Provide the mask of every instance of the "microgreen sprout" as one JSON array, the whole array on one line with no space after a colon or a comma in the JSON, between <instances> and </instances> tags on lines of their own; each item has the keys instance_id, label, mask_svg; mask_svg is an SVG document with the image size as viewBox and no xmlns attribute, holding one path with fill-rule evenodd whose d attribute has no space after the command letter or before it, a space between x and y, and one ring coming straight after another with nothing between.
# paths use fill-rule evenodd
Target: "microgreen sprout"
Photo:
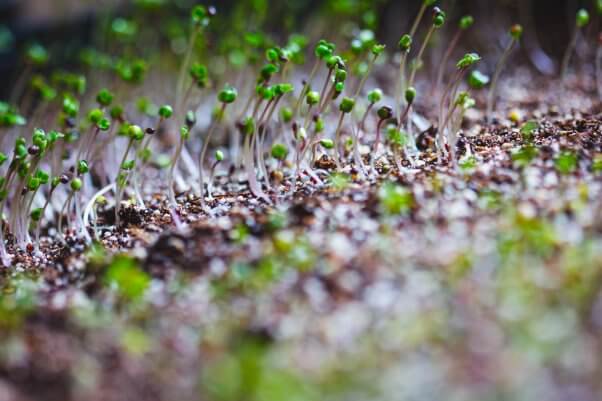
<instances>
[{"instance_id":1,"label":"microgreen sprout","mask_svg":"<svg viewBox=\"0 0 602 401\"><path fill-rule=\"evenodd\" d=\"M191 11L191 23L192 27L184 60L181 65L180 71L176 88L176 109L181 110L184 105L183 92L186 78L186 74L189 68L193 54L194 47L198 36L201 32L209 23L210 18L215 15L215 8L211 6L207 8L201 5L195 5ZM197 85L199 81L192 73L193 79L197 79Z\"/></svg>"},{"instance_id":2,"label":"microgreen sprout","mask_svg":"<svg viewBox=\"0 0 602 401\"><path fill-rule=\"evenodd\" d=\"M436 0L423 0L422 3L421 7L415 19L410 32L410 36L413 37L417 31L418 28L423 18L425 13L428 8L436 3Z\"/></svg>"},{"instance_id":3,"label":"microgreen sprout","mask_svg":"<svg viewBox=\"0 0 602 401\"><path fill-rule=\"evenodd\" d=\"M464 33L474 24L474 19L471 15L466 15L461 18L458 24L458 27L450 43L447 47L447 49L439 65L437 76L436 87L438 90L441 86L443 81L445 70L452 55Z\"/></svg>"},{"instance_id":4,"label":"microgreen sprout","mask_svg":"<svg viewBox=\"0 0 602 401\"><path fill-rule=\"evenodd\" d=\"M399 173L402 173L404 169L401 160L401 156L405 147L408 143L408 135L397 126L393 124L391 124L386 128L387 138L393 151L395 163L398 169Z\"/></svg>"},{"instance_id":5,"label":"microgreen sprout","mask_svg":"<svg viewBox=\"0 0 602 401\"><path fill-rule=\"evenodd\" d=\"M425 50L431 39L431 38L435 31L441 28L445 22L446 18L446 13L437 7L434 7L433 14L432 23L427 33L423 42L415 59L414 59L408 83L408 87L413 86L417 71L421 68L423 62L422 59Z\"/></svg>"},{"instance_id":6,"label":"microgreen sprout","mask_svg":"<svg viewBox=\"0 0 602 401\"><path fill-rule=\"evenodd\" d=\"M459 87L468 70L482 59L477 53L467 53L457 62L455 75L452 78L442 95L439 107L439 115L438 134L436 140L439 158L444 154L444 140L448 123L452 118L456 109L462 105L462 101L468 97L468 93L459 95L456 95ZM455 137L455 132L447 133L448 140ZM448 143L451 149L452 144ZM453 162L456 163L454 158Z\"/></svg>"},{"instance_id":7,"label":"microgreen sprout","mask_svg":"<svg viewBox=\"0 0 602 401\"><path fill-rule=\"evenodd\" d=\"M128 143L122 157L119 167L119 172L116 178L115 183L116 192L115 199L115 216L116 226L119 226L120 218L119 214L121 206L121 200L126 186L128 182L128 178L132 170L134 169L136 162L135 158L130 160L127 159L131 149L135 143L140 143L144 138L145 134L141 127L137 125L130 125L128 128Z\"/></svg>"},{"instance_id":8,"label":"microgreen sprout","mask_svg":"<svg viewBox=\"0 0 602 401\"><path fill-rule=\"evenodd\" d=\"M306 94L308 90L310 90L313 79L319 68L321 61L326 60L332 56L336 48L334 44L321 39L315 47L314 52L316 59L315 63L310 73L309 77L305 83L300 93L297 101L293 110L293 118L297 115L300 105Z\"/></svg>"},{"instance_id":9,"label":"microgreen sprout","mask_svg":"<svg viewBox=\"0 0 602 401\"><path fill-rule=\"evenodd\" d=\"M360 131L363 131L365 127L365 123L368 116L376 103L380 102L383 96L383 92L381 89L377 88L372 90L368 93L367 98L369 103L359 124L358 127Z\"/></svg>"},{"instance_id":10,"label":"microgreen sprout","mask_svg":"<svg viewBox=\"0 0 602 401\"><path fill-rule=\"evenodd\" d=\"M584 9L579 9L576 15L575 22L575 26L568 46L563 57L561 67L561 77L564 82L567 76L568 71L572 54L574 53L578 38L579 31L583 28L588 25L590 18L588 11Z\"/></svg>"},{"instance_id":11,"label":"microgreen sprout","mask_svg":"<svg viewBox=\"0 0 602 401\"><path fill-rule=\"evenodd\" d=\"M379 44L374 44L371 49L372 56L369 62L367 71L362 78L356 90L354 98L357 98L360 94L373 67L375 63L379 56L383 53L385 49L385 45Z\"/></svg>"},{"instance_id":12,"label":"microgreen sprout","mask_svg":"<svg viewBox=\"0 0 602 401\"><path fill-rule=\"evenodd\" d=\"M171 160L168 175L168 184L169 198L172 208L175 208L177 204L175 196L174 185L174 172L177 165L180 159L184 145L190 137L190 130L194 124L188 124L180 128L180 132L178 144L175 150Z\"/></svg>"},{"instance_id":13,"label":"microgreen sprout","mask_svg":"<svg viewBox=\"0 0 602 401\"><path fill-rule=\"evenodd\" d=\"M211 166L208 186L207 187L207 192L209 200L213 199L212 188L213 188L213 184L215 173L215 171L217 167L224 159L224 153L220 150L216 150L215 154L214 155L215 160Z\"/></svg>"},{"instance_id":14,"label":"microgreen sprout","mask_svg":"<svg viewBox=\"0 0 602 401\"><path fill-rule=\"evenodd\" d=\"M512 26L509 32L510 40L508 43L496 65L496 66L491 83L487 100L487 109L486 114L487 118L491 118L495 107L497 84L502 71L515 45L518 43L522 36L523 30L522 26L517 24Z\"/></svg>"},{"instance_id":15,"label":"microgreen sprout","mask_svg":"<svg viewBox=\"0 0 602 401\"><path fill-rule=\"evenodd\" d=\"M396 96L396 101L395 105L397 110L401 109L401 95L405 88L406 82L406 68L407 58L409 53L411 49L412 41L412 37L408 34L404 34L399 41L398 46L401 52L400 57L400 63L395 90Z\"/></svg>"},{"instance_id":16,"label":"microgreen sprout","mask_svg":"<svg viewBox=\"0 0 602 401\"><path fill-rule=\"evenodd\" d=\"M382 124L389 120L393 117L393 109L389 106L384 105L380 107L377 111L378 121L376 126L375 139L374 146L372 150L371 165L373 171L374 169L374 163L377 158L380 142L381 134L381 130Z\"/></svg>"},{"instance_id":17,"label":"microgreen sprout","mask_svg":"<svg viewBox=\"0 0 602 401\"><path fill-rule=\"evenodd\" d=\"M335 152L337 165L340 167L341 165L341 156L340 151L342 144L340 138L341 131L343 122L345 115L351 113L355 105L355 100L351 98L347 97L343 98L339 106L340 115L337 127L335 131Z\"/></svg>"},{"instance_id":18,"label":"microgreen sprout","mask_svg":"<svg viewBox=\"0 0 602 401\"><path fill-rule=\"evenodd\" d=\"M202 151L201 151L199 159L199 171L200 187L199 189L201 205L205 206L204 193L204 166L206 153L212 138L213 132L215 131L217 124L222 118L228 105L233 103L237 99L238 93L236 89L229 85L226 85L218 94L217 98L221 105L216 119L213 120L203 143Z\"/></svg>"}]
</instances>

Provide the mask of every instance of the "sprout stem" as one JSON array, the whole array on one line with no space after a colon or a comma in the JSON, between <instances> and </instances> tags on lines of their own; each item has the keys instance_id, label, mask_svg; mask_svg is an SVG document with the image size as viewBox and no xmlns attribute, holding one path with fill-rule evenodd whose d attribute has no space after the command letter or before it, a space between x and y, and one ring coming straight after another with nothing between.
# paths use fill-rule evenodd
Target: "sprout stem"
<instances>
[{"instance_id":1,"label":"sprout stem","mask_svg":"<svg viewBox=\"0 0 602 401\"><path fill-rule=\"evenodd\" d=\"M170 164L170 168L168 174L168 184L169 200L173 209L178 205L175 198L174 183L174 170L180 158L182 151L184 143L184 138L180 137L179 141L173 156Z\"/></svg>"},{"instance_id":2,"label":"sprout stem","mask_svg":"<svg viewBox=\"0 0 602 401\"><path fill-rule=\"evenodd\" d=\"M338 167L341 168L341 164L340 143L340 137L342 125L344 119L345 113L341 111L336 131L335 132L335 160Z\"/></svg>"},{"instance_id":3,"label":"sprout stem","mask_svg":"<svg viewBox=\"0 0 602 401\"><path fill-rule=\"evenodd\" d=\"M223 117L225 110L227 106L227 103L222 103L219 113L218 117L213 120L203 145L199 160L199 181L200 185L199 189L201 206L204 208L206 207L204 196L204 167L203 167L206 156L206 153L214 131L217 125L217 122Z\"/></svg>"},{"instance_id":4,"label":"sprout stem","mask_svg":"<svg viewBox=\"0 0 602 401\"><path fill-rule=\"evenodd\" d=\"M410 32L410 36L413 38L423 17L425 13L428 6L427 2L423 0L423 3L415 19Z\"/></svg>"},{"instance_id":5,"label":"sprout stem","mask_svg":"<svg viewBox=\"0 0 602 401\"><path fill-rule=\"evenodd\" d=\"M358 126L359 130L358 136L359 134L359 133L363 132L365 128L365 124L367 117L372 110L374 106L374 103L370 103L368 107L367 107L361 120L360 121L360 122Z\"/></svg>"},{"instance_id":6,"label":"sprout stem","mask_svg":"<svg viewBox=\"0 0 602 401\"><path fill-rule=\"evenodd\" d=\"M366 72L362 78L356 90L356 94L352 97L356 98L359 96L370 74L376 60L378 58L378 54L375 54L370 60L367 71Z\"/></svg>"},{"instance_id":7,"label":"sprout stem","mask_svg":"<svg viewBox=\"0 0 602 401\"><path fill-rule=\"evenodd\" d=\"M441 61L439 65L438 70L437 79L435 89L437 92L441 87L443 81L445 69L453 53L456 48L458 43L462 36L464 29L458 28L457 32L456 32Z\"/></svg>"},{"instance_id":8,"label":"sprout stem","mask_svg":"<svg viewBox=\"0 0 602 401\"><path fill-rule=\"evenodd\" d=\"M63 217L65 213L66 210L68 210L68 206L75 192L71 190L65 201L59 214L59 218L57 227L57 231L61 236L62 232L62 225Z\"/></svg>"},{"instance_id":9,"label":"sprout stem","mask_svg":"<svg viewBox=\"0 0 602 401\"><path fill-rule=\"evenodd\" d=\"M414 63L411 69L412 69L408 83L408 88L413 86L416 74L422 63L422 58L428 44L436 28L436 27L433 23L429 29L425 38L418 53L416 58L414 59Z\"/></svg>"},{"instance_id":10,"label":"sprout stem","mask_svg":"<svg viewBox=\"0 0 602 401\"><path fill-rule=\"evenodd\" d=\"M116 189L115 182L107 185L103 188L94 194L86 205L83 215L83 223L86 229L89 224L90 215L98 198L105 195L108 192ZM44 211L46 204L43 210ZM96 222L93 224L96 225Z\"/></svg>"},{"instance_id":11,"label":"sprout stem","mask_svg":"<svg viewBox=\"0 0 602 401\"><path fill-rule=\"evenodd\" d=\"M401 110L402 94L405 90L406 86L406 68L408 52L402 51L400 61L399 73L396 88L396 110Z\"/></svg>"},{"instance_id":12,"label":"sprout stem","mask_svg":"<svg viewBox=\"0 0 602 401\"><path fill-rule=\"evenodd\" d=\"M487 103L487 107L486 118L490 119L494 110L496 101L496 92L497 86L502 70L506 63L508 58L511 53L516 42L515 38L511 40L505 49L500 59L497 64L491 83L490 89L488 94Z\"/></svg>"},{"instance_id":13,"label":"sprout stem","mask_svg":"<svg viewBox=\"0 0 602 401\"><path fill-rule=\"evenodd\" d=\"M129 139L128 144L120 162L116 180L115 179L116 184L115 209L115 217L116 227L119 227L120 219L119 214L121 201L124 189L127 183L127 175L124 177L123 182L119 182L120 178L122 167L126 161L130 150L134 142L134 138L133 137Z\"/></svg>"},{"instance_id":14,"label":"sprout stem","mask_svg":"<svg viewBox=\"0 0 602 401\"><path fill-rule=\"evenodd\" d=\"M320 103L318 106L324 101L324 99L330 78L332 74L333 68L330 68L329 70L326 78L324 84L320 93ZM308 114L311 107L311 105L308 109Z\"/></svg>"},{"instance_id":15,"label":"sprout stem","mask_svg":"<svg viewBox=\"0 0 602 401\"><path fill-rule=\"evenodd\" d=\"M311 83L320 65L320 61L319 57L315 62L313 67L312 68L310 75L307 81L303 87L301 92L295 104L295 106L293 110L293 118L297 116L302 101L305 97L306 93L311 86Z\"/></svg>"},{"instance_id":16,"label":"sprout stem","mask_svg":"<svg viewBox=\"0 0 602 401\"><path fill-rule=\"evenodd\" d=\"M561 69L561 77L563 84L566 80L567 76L571 58L576 46L578 38L579 27L575 26L568 46L565 52L562 60Z\"/></svg>"},{"instance_id":17,"label":"sprout stem","mask_svg":"<svg viewBox=\"0 0 602 401\"><path fill-rule=\"evenodd\" d=\"M181 113L183 104L182 93L185 81L191 60L195 42L197 37L200 32L200 26L195 26L191 34L188 45L184 61L181 66L178 79L176 90L176 101L175 105Z\"/></svg>"}]
</instances>

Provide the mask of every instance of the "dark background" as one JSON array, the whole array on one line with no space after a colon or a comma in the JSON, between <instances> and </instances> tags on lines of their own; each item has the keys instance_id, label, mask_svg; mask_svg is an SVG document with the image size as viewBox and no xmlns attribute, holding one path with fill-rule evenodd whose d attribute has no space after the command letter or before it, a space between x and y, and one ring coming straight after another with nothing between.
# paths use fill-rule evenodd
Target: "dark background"
<instances>
[{"instance_id":1,"label":"dark background","mask_svg":"<svg viewBox=\"0 0 602 401\"><path fill-rule=\"evenodd\" d=\"M69 63L67 59L61 60L61 54L67 54L68 50L86 45L92 40L95 26L103 13L114 12L127 15L132 5L126 0L0 0L0 72L1 76L0 95L4 99L20 67L19 60L26 45L34 41L41 42L49 47L55 63ZM469 13L476 17L476 25L470 32L468 40L470 45L482 51L498 45L501 35L511 23L520 22L527 26L523 46L526 50L542 48L544 54L537 54L525 52L532 64L543 73L553 73L556 67L553 60L557 60L566 46L574 23L575 12L581 6L593 11L594 0L581 1L573 0L443 0L438 2L455 21L460 16ZM318 13L336 13L337 4L358 2L364 7L374 7L380 22L376 30L378 39L394 45L416 14L422 0L376 0L372 1L352 0L335 1L303 0L273 1L269 0L270 15L262 23L264 28L271 32L294 29L301 30L306 26L306 22ZM226 15L238 5L246 2L250 4L258 0L215 0L215 4L221 14ZM196 0L173 0L183 12ZM278 17L279 13L294 16L286 21L287 27Z\"/></svg>"}]
</instances>

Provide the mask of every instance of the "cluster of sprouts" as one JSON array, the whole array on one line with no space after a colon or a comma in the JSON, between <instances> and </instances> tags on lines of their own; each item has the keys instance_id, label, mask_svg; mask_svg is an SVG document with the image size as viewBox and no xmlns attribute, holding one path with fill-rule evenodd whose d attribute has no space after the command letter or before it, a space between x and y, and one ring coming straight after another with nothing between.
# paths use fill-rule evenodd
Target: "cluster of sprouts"
<instances>
[{"instance_id":1,"label":"cluster of sprouts","mask_svg":"<svg viewBox=\"0 0 602 401\"><path fill-rule=\"evenodd\" d=\"M434 150L439 164L455 168L458 164L457 145L465 112L476 105L470 91L483 89L491 81L487 75L474 68L482 58L472 51L459 58L453 69L447 69L466 31L476 22L469 14L457 20L457 29L439 63L433 88L438 100L434 116L418 115L415 107L421 96L419 83L427 47L449 18L432 0L424 0L409 32L401 36L398 45L395 85L388 91L373 87L372 73L387 49L376 41L373 33L365 29L352 38L349 48L340 51L334 43L322 39L307 53L307 40L297 34L284 46L269 45L262 49L254 79L224 79L200 62L196 49L206 44L207 30L217 10L213 7L194 6L191 13L188 39L171 94L158 106L145 97L135 100L135 108L128 104L130 88L141 88L152 68L148 61L127 56L112 57L88 48L81 58L87 66L106 75L114 74L127 87L99 88L90 102L86 76L62 71L48 77L39 73L51 57L44 47L35 44L26 51L25 70L14 86L10 101L0 103L0 125L13 147L0 155L3 175L0 180L0 212L4 218L0 238L0 256L4 265L11 264L11 253L24 249L42 256L40 233L44 228L59 239L74 235L90 243L104 229L121 229L124 207L146 208L159 197L178 227L182 227L180 195L194 195L206 215L214 213L215 197L236 187L229 183L244 182L251 196L269 205L295 195L300 183L321 187L333 173L356 174L365 180L377 180L385 169L400 174L425 164L416 145L416 133L423 128L415 121L432 117L437 132ZM513 25L506 46L493 72L487 100L486 117L494 115L499 78L522 33L522 27ZM575 34L563 62L562 77L566 75L579 32L589 21L588 13L581 9L577 16ZM112 25L120 40L133 33L124 19ZM313 65L308 72L300 66L306 57ZM428 15L424 36L419 37L419 29ZM36 110L26 119L19 111L32 109ZM226 184L216 185L217 178L226 177ZM208 103L213 111L209 113L201 106ZM223 81L216 94L214 82ZM602 65L599 51L597 65Z\"/></svg>"}]
</instances>

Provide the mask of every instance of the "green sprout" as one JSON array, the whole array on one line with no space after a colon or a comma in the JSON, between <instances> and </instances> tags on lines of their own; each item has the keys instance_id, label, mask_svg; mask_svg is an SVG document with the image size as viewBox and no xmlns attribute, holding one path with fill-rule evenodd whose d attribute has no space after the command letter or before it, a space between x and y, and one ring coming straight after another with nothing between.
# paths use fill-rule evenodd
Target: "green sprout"
<instances>
[{"instance_id":1,"label":"green sprout","mask_svg":"<svg viewBox=\"0 0 602 401\"><path fill-rule=\"evenodd\" d=\"M497 84L504 67L514 47L522 37L523 29L521 25L516 24L511 27L509 32L510 40L503 52L501 57L497 62L491 83L487 100L487 106L486 117L491 118L495 107Z\"/></svg>"},{"instance_id":2,"label":"green sprout","mask_svg":"<svg viewBox=\"0 0 602 401\"><path fill-rule=\"evenodd\" d=\"M389 106L385 106L380 107L377 111L378 120L376 128L375 139L374 146L372 151L371 164L372 169L374 170L374 163L377 157L378 152L380 143L381 134L381 130L382 124L389 120L393 117L393 109Z\"/></svg>"},{"instance_id":3,"label":"green sprout","mask_svg":"<svg viewBox=\"0 0 602 401\"><path fill-rule=\"evenodd\" d=\"M421 68L423 62L422 58L427 46L429 43L434 32L442 27L446 19L446 15L444 11L437 7L434 7L433 14L432 23L430 27L415 59L414 59L409 80L407 86L412 87L414 83L417 71Z\"/></svg>"},{"instance_id":4,"label":"green sprout","mask_svg":"<svg viewBox=\"0 0 602 401\"><path fill-rule=\"evenodd\" d=\"M398 46L401 52L400 57L400 62L399 71L397 77L397 82L395 87L396 99L396 104L397 110L401 110L401 95L405 89L406 81L406 68L407 58L409 53L411 49L412 41L412 37L408 34L404 34L398 42Z\"/></svg>"},{"instance_id":5,"label":"green sprout","mask_svg":"<svg viewBox=\"0 0 602 401\"><path fill-rule=\"evenodd\" d=\"M317 72L322 61L326 60L331 57L334 53L336 46L332 43L328 42L324 40L320 40L315 47L314 52L316 59L311 71L309 77L305 82L303 87L293 109L293 118L297 115L302 101L311 87L312 82L314 77Z\"/></svg>"},{"instance_id":6,"label":"green sprout","mask_svg":"<svg viewBox=\"0 0 602 401\"><path fill-rule=\"evenodd\" d=\"M450 59L463 35L467 30L473 26L474 22L474 18L470 15L466 15L461 18L458 24L457 30L452 39L439 65L438 69L436 85L436 89L441 88L443 81L445 70L448 64Z\"/></svg>"},{"instance_id":7,"label":"green sprout","mask_svg":"<svg viewBox=\"0 0 602 401\"><path fill-rule=\"evenodd\" d=\"M130 175L135 166L135 159L129 160L128 162L127 158L134 144L141 142L144 138L145 134L141 127L137 125L129 125L127 132L128 138L128 143L121 159L119 166L120 169L115 181L115 216L116 226L119 227L120 219L121 200Z\"/></svg>"},{"instance_id":8,"label":"green sprout","mask_svg":"<svg viewBox=\"0 0 602 401\"><path fill-rule=\"evenodd\" d=\"M223 161L225 157L223 152L220 150L216 150L215 155L215 160L211 167L210 172L209 181L207 191L208 197L210 200L213 199L213 185L215 173L215 171L218 165Z\"/></svg>"},{"instance_id":9,"label":"green sprout","mask_svg":"<svg viewBox=\"0 0 602 401\"><path fill-rule=\"evenodd\" d=\"M204 167L206 155L212 136L218 124L217 124L222 118L228 105L236 101L238 94L237 90L233 87L227 84L226 84L223 89L219 92L217 97L218 101L221 105L218 115L212 122L203 144L199 159L199 176L200 186L199 190L201 203L205 208L204 191Z\"/></svg>"},{"instance_id":10,"label":"green sprout","mask_svg":"<svg viewBox=\"0 0 602 401\"><path fill-rule=\"evenodd\" d=\"M470 68L477 64L482 59L477 53L467 53L456 64L456 73L444 92L439 105L439 126L436 141L439 159L444 153L444 139L447 135L450 152L451 160L456 166L455 150L455 146L457 139L457 132L456 128L459 124L452 124L452 128L448 133L448 123L454 118L454 114L459 107L460 109L460 115L455 118L460 122L466 109L470 107L474 106L474 100L469 96L468 92L462 92L456 96L459 87L464 77Z\"/></svg>"},{"instance_id":11,"label":"green sprout","mask_svg":"<svg viewBox=\"0 0 602 401\"><path fill-rule=\"evenodd\" d=\"M589 13L584 9L579 9L576 15L575 24L572 35L571 39L563 57L561 67L561 77L564 83L567 76L570 63L571 57L575 50L577 43L579 31L588 25L590 18Z\"/></svg>"},{"instance_id":12,"label":"green sprout","mask_svg":"<svg viewBox=\"0 0 602 401\"><path fill-rule=\"evenodd\" d=\"M339 107L340 115L337 127L335 131L335 152L337 164L340 168L341 164L340 148L342 144L340 138L341 130L343 122L345 115L351 113L355 105L355 100L351 98L347 97L341 100Z\"/></svg>"},{"instance_id":13,"label":"green sprout","mask_svg":"<svg viewBox=\"0 0 602 401\"><path fill-rule=\"evenodd\" d=\"M174 173L175 169L179 162L183 148L186 142L190 137L190 132L191 126L187 125L180 128L180 132L178 144L171 159L170 163L170 167L168 173L168 184L167 182L168 190L168 195L170 203L172 208L175 208L177 205L174 188Z\"/></svg>"},{"instance_id":14,"label":"green sprout","mask_svg":"<svg viewBox=\"0 0 602 401\"><path fill-rule=\"evenodd\" d=\"M368 116L371 112L375 104L381 100L383 96L383 92L380 88L375 88L368 93L367 98L369 103L358 125L359 130L362 131L365 129L365 123Z\"/></svg>"},{"instance_id":15,"label":"green sprout","mask_svg":"<svg viewBox=\"0 0 602 401\"><path fill-rule=\"evenodd\" d=\"M208 26L211 17L215 16L215 9L212 7L207 8L201 5L196 5L191 9L190 18L192 27L185 56L180 68L176 89L176 100L175 104L176 110L181 111L185 106L185 101L184 88L186 80L186 74L189 70L197 37L199 36L202 30ZM206 83L206 70L201 66L191 71L192 78L196 81L197 85L203 87Z\"/></svg>"}]
</instances>

